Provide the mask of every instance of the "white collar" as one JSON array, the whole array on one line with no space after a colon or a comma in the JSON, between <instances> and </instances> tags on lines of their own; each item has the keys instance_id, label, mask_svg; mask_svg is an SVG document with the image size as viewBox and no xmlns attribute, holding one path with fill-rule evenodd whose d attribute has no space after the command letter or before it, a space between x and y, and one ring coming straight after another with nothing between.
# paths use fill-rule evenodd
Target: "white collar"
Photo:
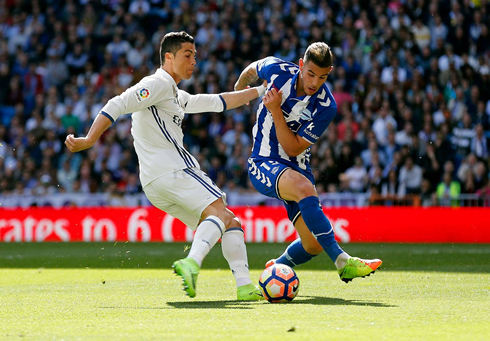
<instances>
[{"instance_id":1,"label":"white collar","mask_svg":"<svg viewBox=\"0 0 490 341\"><path fill-rule=\"evenodd\" d=\"M155 73L157 75L171 82L171 84L176 86L177 88L177 85L174 79L168 72L161 68L158 68Z\"/></svg>"}]
</instances>

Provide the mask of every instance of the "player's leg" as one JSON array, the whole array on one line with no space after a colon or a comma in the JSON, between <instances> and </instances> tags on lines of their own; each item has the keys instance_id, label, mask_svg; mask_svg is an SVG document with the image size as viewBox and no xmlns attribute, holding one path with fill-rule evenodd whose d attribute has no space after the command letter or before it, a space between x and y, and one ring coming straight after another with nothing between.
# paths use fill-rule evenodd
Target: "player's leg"
<instances>
[{"instance_id":1,"label":"player's leg","mask_svg":"<svg viewBox=\"0 0 490 341\"><path fill-rule=\"evenodd\" d=\"M288 168L283 174L278 181L278 193L283 200L298 202L299 209L306 225L311 232L313 236L327 253L334 263L340 255L345 254L338 244L335 239L333 228L326 216L324 215L314 186L310 180L298 172Z\"/></svg>"},{"instance_id":2,"label":"player's leg","mask_svg":"<svg viewBox=\"0 0 490 341\"><path fill-rule=\"evenodd\" d=\"M177 271L180 265L192 269L192 274L197 274L205 257L221 237L222 240L223 253L229 264L235 277L238 289L238 299L254 300L262 299L260 292L250 280L246 247L240 223L232 212L226 208L226 196L206 174L198 169L184 169L186 182L185 186L192 186L194 191L183 191L188 195L180 194L174 198L182 207L186 207L200 222L195 234L188 257L174 263ZM189 289L194 284L195 289L195 281L190 280L188 284ZM246 292L247 296L241 295Z\"/></svg>"},{"instance_id":3,"label":"player's leg","mask_svg":"<svg viewBox=\"0 0 490 341\"><path fill-rule=\"evenodd\" d=\"M291 267L293 267L307 262L322 252L323 248L313 236L311 232L306 225L298 209L299 217L293 223L298 233L300 238L297 239L290 244L285 251L279 258L270 260L266 265L266 267L276 263L285 264Z\"/></svg>"},{"instance_id":4,"label":"player's leg","mask_svg":"<svg viewBox=\"0 0 490 341\"><path fill-rule=\"evenodd\" d=\"M200 218L193 213L188 211L175 200L176 193L180 192L184 193L192 191L192 187L181 186L180 178L182 175L177 172L176 173L163 176L156 179L143 188L148 199L154 206L185 223L186 225L195 230L199 222ZM196 295L196 287L199 270L199 266L194 258L188 258L177 261L173 264L174 272L182 277L183 281L184 291L192 298ZM197 189L197 196L203 196Z\"/></svg>"},{"instance_id":5,"label":"player's leg","mask_svg":"<svg viewBox=\"0 0 490 341\"><path fill-rule=\"evenodd\" d=\"M304 223L303 219L297 203L284 200L278 193L279 180L288 170L292 170L288 166L276 161L262 160L258 160L250 158L248 161L249 165L248 169L249 177L253 185L260 193L270 197L281 199L285 203L288 213L288 217L293 223L298 231L300 238L292 243L281 257L278 258L280 263L292 266L303 263L311 259L314 254L318 254L322 249L312 235ZM271 264L276 260L272 260L266 263ZM304 243L309 248L305 251Z\"/></svg>"},{"instance_id":6,"label":"player's leg","mask_svg":"<svg viewBox=\"0 0 490 341\"><path fill-rule=\"evenodd\" d=\"M310 179L280 162L250 158L248 171L251 182L259 192L267 196L277 198L285 202L288 212L288 217L294 223L300 212L308 229L314 238L323 248L335 264L342 279L347 281L353 271L358 275L364 276L373 271L372 267L377 268L382 262L378 260L361 266L361 270L355 269L351 271L344 271L358 265L341 249L335 239L332 226L323 212L314 185L314 178ZM298 262L309 260L309 256L305 249L303 242L292 244L288 254L292 258L298 258ZM306 231L303 236L305 244L310 240ZM308 243L308 248L315 248L318 244Z\"/></svg>"},{"instance_id":7,"label":"player's leg","mask_svg":"<svg viewBox=\"0 0 490 341\"><path fill-rule=\"evenodd\" d=\"M205 209L202 214L203 220L210 216L219 218L224 223L225 231L222 236L221 241L223 255L227 261L235 278L237 289L237 300L251 301L263 299L261 292L252 282L250 278L247 253L243 230L240 222L236 217L233 212L227 209L223 200L217 200Z\"/></svg>"},{"instance_id":8,"label":"player's leg","mask_svg":"<svg viewBox=\"0 0 490 341\"><path fill-rule=\"evenodd\" d=\"M335 264L339 272L341 279L347 282L356 277L364 277L375 271L381 264L380 259L370 260L365 260L351 257L341 249L335 239L334 231L330 222L323 212L313 182L302 174L291 169L287 169L278 180L278 195L284 200L297 202L305 223L312 234Z\"/></svg>"},{"instance_id":9,"label":"player's leg","mask_svg":"<svg viewBox=\"0 0 490 341\"><path fill-rule=\"evenodd\" d=\"M315 255L323 250L306 226L303 219L297 202L283 200L278 192L279 180L288 170L292 170L288 166L276 161L264 160L257 160L252 158L248 160L249 166L248 171L250 179L255 188L261 193L269 197L277 198L281 200L285 203L288 212L288 216L295 226L301 238L294 241L278 259L280 263L294 266L308 261ZM266 264L271 265L275 260L271 260Z\"/></svg>"}]
</instances>

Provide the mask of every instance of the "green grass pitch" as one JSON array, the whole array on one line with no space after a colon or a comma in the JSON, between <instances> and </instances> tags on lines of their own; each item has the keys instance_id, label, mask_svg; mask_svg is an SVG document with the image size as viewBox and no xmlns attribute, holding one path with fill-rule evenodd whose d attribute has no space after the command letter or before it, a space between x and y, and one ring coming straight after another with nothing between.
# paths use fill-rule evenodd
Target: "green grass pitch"
<instances>
[{"instance_id":1,"label":"green grass pitch","mask_svg":"<svg viewBox=\"0 0 490 341\"><path fill-rule=\"evenodd\" d=\"M292 303L272 304L265 302L236 302L234 280L218 244L205 260L199 279L197 298L191 299L183 294L180 279L173 274L170 267L174 260L185 256L186 244L80 243L0 244L0 339L18 339L45 340L50 339L193 340L425 340L490 340L490 245L350 244L343 246L350 254L367 258L379 257L384 260L383 268L371 276L346 284L340 281L330 261L323 255L296 269L300 282L299 295ZM253 279L257 281L264 263L284 250L285 244L248 244L249 262Z\"/></svg>"}]
</instances>

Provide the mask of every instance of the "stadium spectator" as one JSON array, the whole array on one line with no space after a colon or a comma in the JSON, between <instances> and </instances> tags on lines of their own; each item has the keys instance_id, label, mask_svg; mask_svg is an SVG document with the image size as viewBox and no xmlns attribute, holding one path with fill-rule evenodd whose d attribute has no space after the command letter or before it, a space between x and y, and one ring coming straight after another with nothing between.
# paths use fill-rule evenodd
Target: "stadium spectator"
<instances>
[{"instance_id":1,"label":"stadium spectator","mask_svg":"<svg viewBox=\"0 0 490 341\"><path fill-rule=\"evenodd\" d=\"M454 146L456 152L455 157L456 164L458 165L464 157L470 153L471 149L472 142L476 135L476 133L471 121L471 117L468 112L465 112L460 123L453 130L452 142Z\"/></svg>"},{"instance_id":2,"label":"stadium spectator","mask_svg":"<svg viewBox=\"0 0 490 341\"><path fill-rule=\"evenodd\" d=\"M411 146L413 143L413 138L414 132L412 123L409 121L405 121L404 125L403 130L399 131L395 134L395 141L397 145L404 146L406 145Z\"/></svg>"},{"instance_id":3,"label":"stadium spectator","mask_svg":"<svg viewBox=\"0 0 490 341\"><path fill-rule=\"evenodd\" d=\"M420 189L422 182L423 177L422 176L422 171L421 167L414 163L413 157L408 156L405 161L404 165L401 167L399 177L400 184L404 186L407 194L416 194L420 193Z\"/></svg>"},{"instance_id":4,"label":"stadium spectator","mask_svg":"<svg viewBox=\"0 0 490 341\"><path fill-rule=\"evenodd\" d=\"M368 182L368 178L366 169L363 164L361 157L354 157L354 165L346 170L345 173L340 174L339 177L340 180L347 183L348 190L354 193L358 193L364 191Z\"/></svg>"},{"instance_id":5,"label":"stadium spectator","mask_svg":"<svg viewBox=\"0 0 490 341\"><path fill-rule=\"evenodd\" d=\"M361 156L363 164L366 167L371 167L373 164L373 159L378 158L379 166L387 164L386 159L386 158L382 149L378 148L378 145L375 139L372 139L369 143L369 147L363 151L362 151L360 156Z\"/></svg>"},{"instance_id":6,"label":"stadium spectator","mask_svg":"<svg viewBox=\"0 0 490 341\"><path fill-rule=\"evenodd\" d=\"M395 170L390 170L388 173L387 177L385 177L383 182L381 186L381 194L386 197L403 197L405 194L405 187L400 185L397 174Z\"/></svg>"},{"instance_id":7,"label":"stadium spectator","mask_svg":"<svg viewBox=\"0 0 490 341\"><path fill-rule=\"evenodd\" d=\"M415 22L415 26L412 26L411 30L414 36L416 42L418 46L421 50L429 46L431 39L430 31L428 27L422 22L421 18L418 18Z\"/></svg>"},{"instance_id":8,"label":"stadium spectator","mask_svg":"<svg viewBox=\"0 0 490 341\"><path fill-rule=\"evenodd\" d=\"M439 182L442 172L442 160L438 159L436 154L434 145L430 142L426 142L426 149L424 154L421 158L420 163L421 168L422 166L423 176L424 180L429 180L430 188L435 189L435 185Z\"/></svg>"},{"instance_id":9,"label":"stadium spectator","mask_svg":"<svg viewBox=\"0 0 490 341\"><path fill-rule=\"evenodd\" d=\"M434 192L432 188L433 186L429 180L428 179L424 179L421 186L420 198L422 207L428 207L435 206L436 204L435 199Z\"/></svg>"},{"instance_id":10,"label":"stadium spectator","mask_svg":"<svg viewBox=\"0 0 490 341\"><path fill-rule=\"evenodd\" d=\"M62 168L57 171L57 178L60 184L63 188L65 190L68 192L72 192L77 175L77 172L73 169L71 168L69 160L65 160L62 165Z\"/></svg>"},{"instance_id":11,"label":"stadium spectator","mask_svg":"<svg viewBox=\"0 0 490 341\"><path fill-rule=\"evenodd\" d=\"M380 109L378 113L378 117L374 121L372 128L376 135L376 139L381 146L385 146L388 142L388 136L390 131L396 130L397 126L396 120L392 116L388 110L389 106L387 100Z\"/></svg>"},{"instance_id":12,"label":"stadium spectator","mask_svg":"<svg viewBox=\"0 0 490 341\"><path fill-rule=\"evenodd\" d=\"M481 203L482 205L487 207L490 206L490 180L487 180L486 184L484 184L484 186L476 191L476 193L481 199L482 197Z\"/></svg>"},{"instance_id":13,"label":"stadium spectator","mask_svg":"<svg viewBox=\"0 0 490 341\"><path fill-rule=\"evenodd\" d=\"M441 206L452 206L454 207L459 205L457 199L461 191L459 182L453 180L452 176L450 172L445 172L443 176L443 180L437 187L437 197L438 201Z\"/></svg>"},{"instance_id":14,"label":"stadium spectator","mask_svg":"<svg viewBox=\"0 0 490 341\"><path fill-rule=\"evenodd\" d=\"M245 127L244 123L239 121L234 123L234 128L229 130L223 135L222 140L228 147L227 155L231 154L233 149L231 148L237 143L243 146L248 147L250 144L250 136L245 133Z\"/></svg>"},{"instance_id":15,"label":"stadium spectator","mask_svg":"<svg viewBox=\"0 0 490 341\"><path fill-rule=\"evenodd\" d=\"M484 134L483 125L481 124L477 124L475 128L475 135L473 138L471 146L471 152L473 153L479 158L483 160L488 159L489 155L489 148L488 141L485 135Z\"/></svg>"},{"instance_id":16,"label":"stadium spectator","mask_svg":"<svg viewBox=\"0 0 490 341\"><path fill-rule=\"evenodd\" d=\"M482 162L478 162L476 165L474 175L475 173L475 179L474 177L475 185L475 189L478 190L482 188L487 182L489 177L488 175L488 171L486 168L485 164Z\"/></svg>"}]
</instances>

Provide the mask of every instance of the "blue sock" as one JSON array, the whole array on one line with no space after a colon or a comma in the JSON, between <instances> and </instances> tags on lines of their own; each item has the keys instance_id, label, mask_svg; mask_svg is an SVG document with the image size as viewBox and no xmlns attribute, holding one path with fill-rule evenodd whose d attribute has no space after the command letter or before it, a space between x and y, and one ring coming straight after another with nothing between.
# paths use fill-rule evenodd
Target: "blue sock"
<instances>
[{"instance_id":1,"label":"blue sock","mask_svg":"<svg viewBox=\"0 0 490 341\"><path fill-rule=\"evenodd\" d=\"M344 252L336 242L332 225L322 211L318 197L314 196L310 196L301 200L298 203L301 213L306 225L316 239L332 260L334 262L340 254Z\"/></svg>"},{"instance_id":2,"label":"blue sock","mask_svg":"<svg viewBox=\"0 0 490 341\"><path fill-rule=\"evenodd\" d=\"M304 248L301 242L301 238L298 238L289 245L285 251L280 257L276 259L276 263L284 264L293 267L307 262L316 256L307 252Z\"/></svg>"}]
</instances>

